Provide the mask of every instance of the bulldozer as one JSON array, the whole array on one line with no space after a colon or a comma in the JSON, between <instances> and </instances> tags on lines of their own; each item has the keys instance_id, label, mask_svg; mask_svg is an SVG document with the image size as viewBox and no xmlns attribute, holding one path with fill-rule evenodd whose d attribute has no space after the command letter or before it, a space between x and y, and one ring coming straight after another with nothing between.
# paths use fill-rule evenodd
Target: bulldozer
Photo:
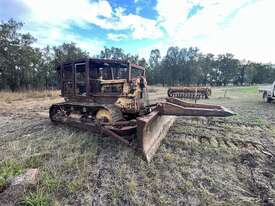
<instances>
[{"instance_id":1,"label":"bulldozer","mask_svg":"<svg viewBox=\"0 0 275 206\"><path fill-rule=\"evenodd\" d=\"M212 92L210 87L172 87L168 89L167 94L170 97L182 98L191 99L208 99Z\"/></svg>"},{"instance_id":2,"label":"bulldozer","mask_svg":"<svg viewBox=\"0 0 275 206\"><path fill-rule=\"evenodd\" d=\"M209 116L224 117L234 115L233 112L221 106L189 103L176 98L167 98L166 101L150 103L145 73L145 69L141 66L134 64L129 61L104 59L87 58L68 62L61 63L57 68L58 78L60 80L61 96L64 98L64 102L53 104L49 110L49 117L53 123L61 123L98 132L120 141L122 143L139 151L147 161L150 161L157 150L162 140L166 135L169 129L177 116Z\"/></svg>"}]
</instances>

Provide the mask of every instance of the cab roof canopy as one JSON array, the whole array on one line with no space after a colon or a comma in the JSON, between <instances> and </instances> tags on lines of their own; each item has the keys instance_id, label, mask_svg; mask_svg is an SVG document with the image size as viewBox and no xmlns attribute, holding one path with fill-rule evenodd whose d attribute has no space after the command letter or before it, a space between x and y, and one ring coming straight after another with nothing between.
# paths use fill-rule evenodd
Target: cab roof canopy
<instances>
[{"instance_id":1,"label":"cab roof canopy","mask_svg":"<svg viewBox=\"0 0 275 206\"><path fill-rule=\"evenodd\" d=\"M57 70L60 70L61 66L61 65L65 65L81 63L85 63L87 61L91 62L89 63L100 64L106 64L106 63L111 65L114 64L120 64L128 67L129 63L130 64L132 68L133 67L140 70L145 70L145 68L141 66L136 64L132 64L131 62L127 60L109 59L91 58L82 59L79 59L72 61L65 62L60 64L57 66Z\"/></svg>"}]
</instances>

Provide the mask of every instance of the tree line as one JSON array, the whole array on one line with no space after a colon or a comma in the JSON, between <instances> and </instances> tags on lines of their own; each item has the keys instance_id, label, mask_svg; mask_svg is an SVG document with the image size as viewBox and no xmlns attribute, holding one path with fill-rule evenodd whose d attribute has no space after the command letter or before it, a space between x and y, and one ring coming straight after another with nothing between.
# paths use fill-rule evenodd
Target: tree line
<instances>
[{"instance_id":1,"label":"tree line","mask_svg":"<svg viewBox=\"0 0 275 206\"><path fill-rule=\"evenodd\" d=\"M58 87L58 81L55 69L58 64L65 61L69 61L81 58L93 57L98 58L129 60L134 63L144 66L147 72L147 79L149 84L178 85L188 85L192 84L201 85L213 85L218 86L230 84L238 85L268 83L274 81L275 69L271 64L258 63L236 59L233 54L224 54L218 55L208 54L204 54L197 48L186 48L170 47L165 55L161 56L160 50L156 49L152 50L148 61L136 55L125 53L122 48L106 47L98 54L90 54L86 51L80 48L74 43L64 43L58 46L38 48L33 45L37 40L29 33L21 33L22 23L12 19L8 21L0 23L0 90L7 89L14 91L22 89L46 89Z\"/></svg>"},{"instance_id":2,"label":"tree line","mask_svg":"<svg viewBox=\"0 0 275 206\"><path fill-rule=\"evenodd\" d=\"M151 54L149 60L149 64L150 82L154 84L158 83L170 85L181 85L183 84L188 85L192 84L201 85L224 86L229 84L238 85L249 85L254 84L269 83L275 80L275 67L271 64L266 64L243 60L240 60L234 57L234 55L229 53L216 55L216 56L210 53L204 54L197 48L189 47L191 48L186 48L170 47L164 57L161 57L160 51L156 49L151 51Z\"/></svg>"}]
</instances>

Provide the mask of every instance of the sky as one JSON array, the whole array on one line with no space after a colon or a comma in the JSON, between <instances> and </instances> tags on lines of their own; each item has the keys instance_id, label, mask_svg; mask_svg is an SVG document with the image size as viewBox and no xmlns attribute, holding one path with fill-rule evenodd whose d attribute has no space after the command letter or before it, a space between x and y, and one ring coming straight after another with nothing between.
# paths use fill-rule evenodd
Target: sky
<instances>
[{"instance_id":1,"label":"sky","mask_svg":"<svg viewBox=\"0 0 275 206\"><path fill-rule=\"evenodd\" d=\"M160 49L162 57L166 54L166 50L171 46L186 47L197 47L203 52L216 54L227 53L233 53L237 58L266 63L275 63L275 27L274 23L275 17L275 0L107 0L0 0L0 20L4 21L13 18L24 23L23 32L29 32L37 39L36 46L41 47L59 45L65 42L75 42L80 47L88 51L91 55L98 54L105 46L122 48L126 52L138 54L142 57L148 58L152 49Z\"/></svg>"}]
</instances>

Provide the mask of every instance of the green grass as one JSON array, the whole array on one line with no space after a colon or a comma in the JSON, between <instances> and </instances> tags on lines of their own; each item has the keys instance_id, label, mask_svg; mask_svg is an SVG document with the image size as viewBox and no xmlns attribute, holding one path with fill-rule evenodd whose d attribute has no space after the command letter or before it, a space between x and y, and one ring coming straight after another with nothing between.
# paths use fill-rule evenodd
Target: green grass
<instances>
[{"instance_id":1,"label":"green grass","mask_svg":"<svg viewBox=\"0 0 275 206\"><path fill-rule=\"evenodd\" d=\"M53 175L49 173L45 172L42 176L41 185L46 188L47 191L51 193L57 191L61 183L57 176L58 175Z\"/></svg>"},{"instance_id":2,"label":"green grass","mask_svg":"<svg viewBox=\"0 0 275 206\"><path fill-rule=\"evenodd\" d=\"M4 161L0 166L0 190L1 192L1 188L5 187L7 183L8 178L14 176L20 175L22 171L22 166L16 162L12 160L6 160L8 161Z\"/></svg>"},{"instance_id":3,"label":"green grass","mask_svg":"<svg viewBox=\"0 0 275 206\"><path fill-rule=\"evenodd\" d=\"M171 205L192 203L210 205L255 205L254 200L260 201L260 197L253 193L254 198L248 199L245 193L250 193L250 182L251 176L247 166L240 161L240 155L250 152L258 163L257 170L272 170L271 166L262 161L267 158L251 145L241 144L249 139L259 143L264 138L269 138L273 145L275 138L275 129L268 120L275 114L272 109L274 105L259 103L258 86L252 87L220 87L214 90L210 99L199 101L208 104L219 104L231 109L239 115L231 117L218 119L214 118L187 118L179 117L158 149L153 159L149 164L141 159L137 153L108 138L102 138L96 134L64 126L54 126L48 123L48 117L33 117L29 112L12 121L6 123L6 129L7 133L3 133L4 146L2 152L3 158L13 158L17 162L21 160L23 168L39 168L41 174L39 182L35 187L26 189L21 205L29 206L58 205L73 205L80 201L88 204L88 198L96 196L94 204L111 205ZM151 92L156 93L156 99L160 92L166 97L166 89L153 88ZM261 174L257 178L261 179L263 183L268 182L272 179ZM274 189L268 185L269 189L263 191L271 198L270 194L274 194ZM38 133L36 126L37 122L41 123L44 129ZM38 111L47 112L47 105L41 109L35 107ZM18 124L22 125L19 130L11 132ZM7 180L1 175L0 184ZM229 140L236 140L237 146ZM225 88L228 92L223 99ZM18 155L27 150L25 155ZM230 147L223 142L224 138ZM24 136L27 132L28 136Z\"/></svg>"},{"instance_id":4,"label":"green grass","mask_svg":"<svg viewBox=\"0 0 275 206\"><path fill-rule=\"evenodd\" d=\"M133 194L136 192L137 186L136 180L133 178L131 178L128 184L129 191Z\"/></svg>"},{"instance_id":5,"label":"green grass","mask_svg":"<svg viewBox=\"0 0 275 206\"><path fill-rule=\"evenodd\" d=\"M25 162L25 165L23 165L27 168L38 168L42 166L46 160L48 160L51 156L51 154L49 153L36 153L38 154L34 154L28 158Z\"/></svg>"},{"instance_id":6,"label":"green grass","mask_svg":"<svg viewBox=\"0 0 275 206\"><path fill-rule=\"evenodd\" d=\"M254 94L258 92L259 87L257 86L250 86L248 87L238 87L228 88L228 91L233 92L235 92L247 94Z\"/></svg>"},{"instance_id":7,"label":"green grass","mask_svg":"<svg viewBox=\"0 0 275 206\"><path fill-rule=\"evenodd\" d=\"M85 187L85 176L82 174L69 181L66 182L67 190L68 192L72 194L77 192L78 191L79 191Z\"/></svg>"},{"instance_id":8,"label":"green grass","mask_svg":"<svg viewBox=\"0 0 275 206\"><path fill-rule=\"evenodd\" d=\"M26 196L24 198L20 203L21 206L48 206L52 205L52 200L49 194L45 192L42 190L37 190L36 192L32 193L30 193Z\"/></svg>"}]
</instances>

